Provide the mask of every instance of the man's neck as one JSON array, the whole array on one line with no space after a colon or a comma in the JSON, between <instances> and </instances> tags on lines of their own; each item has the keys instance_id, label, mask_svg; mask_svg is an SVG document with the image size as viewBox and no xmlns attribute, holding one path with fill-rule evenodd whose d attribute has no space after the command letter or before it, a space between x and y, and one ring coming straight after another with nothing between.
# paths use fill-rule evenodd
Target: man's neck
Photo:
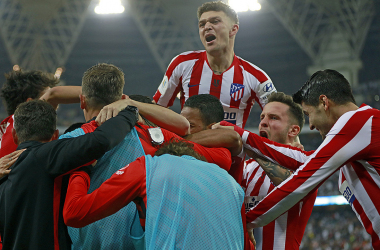
<instances>
[{"instance_id":1,"label":"man's neck","mask_svg":"<svg viewBox=\"0 0 380 250\"><path fill-rule=\"evenodd\" d=\"M215 74L219 75L221 74L230 67L233 61L234 57L234 51L232 50L228 51L224 52L226 53L214 53L212 54L206 53L207 55L207 59L211 68Z\"/></svg>"},{"instance_id":2,"label":"man's neck","mask_svg":"<svg viewBox=\"0 0 380 250\"><path fill-rule=\"evenodd\" d=\"M355 104L351 102L346 103L348 104L340 105L334 105L336 106L332 108L332 114L335 121L337 121L341 116L347 112L352 111L354 111L358 109L358 106Z\"/></svg>"},{"instance_id":3,"label":"man's neck","mask_svg":"<svg viewBox=\"0 0 380 250\"><path fill-rule=\"evenodd\" d=\"M87 122L92 119L92 118L97 116L99 114L100 110L96 109L91 109L87 110L86 108L86 111L84 113L85 118L86 122Z\"/></svg>"}]
</instances>

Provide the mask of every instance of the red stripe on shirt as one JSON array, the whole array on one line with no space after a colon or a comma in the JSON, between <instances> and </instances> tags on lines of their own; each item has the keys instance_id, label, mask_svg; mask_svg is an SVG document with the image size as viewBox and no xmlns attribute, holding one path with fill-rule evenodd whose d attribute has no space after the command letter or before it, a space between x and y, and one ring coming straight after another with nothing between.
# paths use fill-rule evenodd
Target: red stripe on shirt
<instances>
[{"instance_id":1,"label":"red stripe on shirt","mask_svg":"<svg viewBox=\"0 0 380 250\"><path fill-rule=\"evenodd\" d=\"M355 199L352 205L356 211L359 215L363 225L366 230L371 236L372 241L372 245L374 249L380 249L380 241L379 237L373 229L372 223L367 216L365 212L360 204L357 199Z\"/></svg>"},{"instance_id":2,"label":"red stripe on shirt","mask_svg":"<svg viewBox=\"0 0 380 250\"><path fill-rule=\"evenodd\" d=\"M377 211L380 215L379 207L380 209L380 199L377 197L380 192L380 188L377 186L375 181L365 168L361 164L356 162L352 162L351 165L359 179L364 188L366 192L366 193L371 200L377 210Z\"/></svg>"},{"instance_id":3,"label":"red stripe on shirt","mask_svg":"<svg viewBox=\"0 0 380 250\"><path fill-rule=\"evenodd\" d=\"M273 221L270 223L262 228L262 249L273 249L274 241L274 235L275 225L275 221Z\"/></svg>"},{"instance_id":4,"label":"red stripe on shirt","mask_svg":"<svg viewBox=\"0 0 380 250\"><path fill-rule=\"evenodd\" d=\"M179 80L179 84L178 85L173 93L173 95L169 101L168 104L168 106L172 106L177 95L177 92L178 94L181 90L181 95L183 95L182 79L182 75Z\"/></svg>"},{"instance_id":5,"label":"red stripe on shirt","mask_svg":"<svg viewBox=\"0 0 380 250\"><path fill-rule=\"evenodd\" d=\"M209 93L219 99L220 99L221 88L223 83L223 74L219 75L217 75L213 73L211 81Z\"/></svg>"},{"instance_id":6,"label":"red stripe on shirt","mask_svg":"<svg viewBox=\"0 0 380 250\"><path fill-rule=\"evenodd\" d=\"M202 60L197 60L194 65L192 71L191 78L188 85L189 89L189 96L198 95L199 91L200 80L201 80L204 62L206 61Z\"/></svg>"}]
</instances>

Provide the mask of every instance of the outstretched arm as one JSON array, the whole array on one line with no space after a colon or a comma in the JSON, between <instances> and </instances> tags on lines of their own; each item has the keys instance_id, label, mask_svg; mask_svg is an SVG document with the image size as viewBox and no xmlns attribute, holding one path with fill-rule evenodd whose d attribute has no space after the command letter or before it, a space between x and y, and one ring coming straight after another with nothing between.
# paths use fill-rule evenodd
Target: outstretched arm
<instances>
[{"instance_id":1,"label":"outstretched arm","mask_svg":"<svg viewBox=\"0 0 380 250\"><path fill-rule=\"evenodd\" d=\"M258 162L261 167L266 173L275 186L279 185L280 184L289 177L292 173L291 171L277 164L271 162L267 160L264 160L260 158L259 158L254 159Z\"/></svg>"},{"instance_id":2,"label":"outstretched arm","mask_svg":"<svg viewBox=\"0 0 380 250\"><path fill-rule=\"evenodd\" d=\"M66 225L73 227L82 227L108 216L113 214L133 200L137 197L143 197L146 179L145 178L145 158L142 157L117 171L97 189L91 193L87 194L90 184L90 177L85 171L78 171L73 173L70 178L67 193L63 210L63 217Z\"/></svg>"},{"instance_id":3,"label":"outstretched arm","mask_svg":"<svg viewBox=\"0 0 380 250\"><path fill-rule=\"evenodd\" d=\"M158 105L152 104L143 103L132 100L127 97L112 104L105 106L100 112L96 120L98 123L102 123L106 120L116 115L123 109L129 105L135 106L139 109L139 113L145 117L145 118L154 123L158 126L166 129L181 136L184 136L188 134L190 129L190 125L186 118L175 112L167 108Z\"/></svg>"},{"instance_id":4,"label":"outstretched arm","mask_svg":"<svg viewBox=\"0 0 380 250\"><path fill-rule=\"evenodd\" d=\"M317 188L344 164L348 162L355 162L368 156L368 151L372 136L372 118L371 113L358 112L345 115L344 119L337 121L322 144L296 172L278 186L246 214L248 224L247 227L259 227L264 226L275 219L290 208L308 194ZM280 152L282 148L277 148Z\"/></svg>"},{"instance_id":5,"label":"outstretched arm","mask_svg":"<svg viewBox=\"0 0 380 250\"><path fill-rule=\"evenodd\" d=\"M45 100L49 103L56 109L58 106L58 104L62 104L79 103L80 101L79 96L82 92L82 87L80 86L58 86L51 88L46 91L45 94L40 97L41 100Z\"/></svg>"},{"instance_id":6,"label":"outstretched arm","mask_svg":"<svg viewBox=\"0 0 380 250\"><path fill-rule=\"evenodd\" d=\"M210 147L221 147L226 148L230 151L232 156L236 156L240 154L242 150L242 142L241 138L238 133L232 130L214 129L209 129L207 130L201 131L197 133L191 134L186 136L185 139L195 142L203 146Z\"/></svg>"}]
</instances>

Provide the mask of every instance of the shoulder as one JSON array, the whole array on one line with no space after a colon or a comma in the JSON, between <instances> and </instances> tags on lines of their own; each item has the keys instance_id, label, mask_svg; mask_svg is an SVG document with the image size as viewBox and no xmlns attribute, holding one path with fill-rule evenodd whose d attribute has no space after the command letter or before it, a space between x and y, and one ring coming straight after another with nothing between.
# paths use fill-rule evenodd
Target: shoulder
<instances>
[{"instance_id":1,"label":"shoulder","mask_svg":"<svg viewBox=\"0 0 380 250\"><path fill-rule=\"evenodd\" d=\"M254 64L251 63L245 60L238 56L236 56L237 59L240 67L242 67L244 71L245 71L254 77L261 83L270 80L269 76L260 68Z\"/></svg>"},{"instance_id":2,"label":"shoulder","mask_svg":"<svg viewBox=\"0 0 380 250\"><path fill-rule=\"evenodd\" d=\"M190 51L184 52L180 54L173 58L170 64L170 66L175 66L187 61L196 60L200 59L204 57L205 52L204 50L201 50L197 51Z\"/></svg>"},{"instance_id":3,"label":"shoulder","mask_svg":"<svg viewBox=\"0 0 380 250\"><path fill-rule=\"evenodd\" d=\"M83 135L87 133L90 133L94 131L98 126L96 122L95 121L91 121L91 122L83 124L81 127L74 130L70 132L64 134L59 137L59 139L68 138L72 138L77 137Z\"/></svg>"}]
</instances>

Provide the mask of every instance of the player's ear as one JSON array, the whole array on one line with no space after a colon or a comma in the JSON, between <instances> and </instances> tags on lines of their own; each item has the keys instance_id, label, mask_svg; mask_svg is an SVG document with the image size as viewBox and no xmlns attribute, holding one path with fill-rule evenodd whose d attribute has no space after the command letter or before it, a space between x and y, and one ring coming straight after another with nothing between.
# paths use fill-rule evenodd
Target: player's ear
<instances>
[{"instance_id":1,"label":"player's ear","mask_svg":"<svg viewBox=\"0 0 380 250\"><path fill-rule=\"evenodd\" d=\"M300 132L300 128L299 126L294 124L295 125L291 125L289 129L288 136L293 138L297 136Z\"/></svg>"},{"instance_id":2,"label":"player's ear","mask_svg":"<svg viewBox=\"0 0 380 250\"><path fill-rule=\"evenodd\" d=\"M19 141L16 130L13 128L12 130L12 134L13 140L16 145L20 144L18 143Z\"/></svg>"},{"instance_id":3,"label":"player's ear","mask_svg":"<svg viewBox=\"0 0 380 250\"><path fill-rule=\"evenodd\" d=\"M331 104L330 101L326 95L320 95L319 98L319 102L323 107L324 110L327 110Z\"/></svg>"},{"instance_id":4,"label":"player's ear","mask_svg":"<svg viewBox=\"0 0 380 250\"><path fill-rule=\"evenodd\" d=\"M239 25L237 24L233 24L233 25L229 33L229 36L232 37L236 35L239 29Z\"/></svg>"},{"instance_id":5,"label":"player's ear","mask_svg":"<svg viewBox=\"0 0 380 250\"><path fill-rule=\"evenodd\" d=\"M83 95L81 94L79 95L80 99L80 105L81 109L85 109L87 105L86 101L86 97Z\"/></svg>"},{"instance_id":6,"label":"player's ear","mask_svg":"<svg viewBox=\"0 0 380 250\"><path fill-rule=\"evenodd\" d=\"M59 136L59 130L57 129L56 128L55 133L54 131L52 138L51 136L51 141L57 140Z\"/></svg>"}]
</instances>

